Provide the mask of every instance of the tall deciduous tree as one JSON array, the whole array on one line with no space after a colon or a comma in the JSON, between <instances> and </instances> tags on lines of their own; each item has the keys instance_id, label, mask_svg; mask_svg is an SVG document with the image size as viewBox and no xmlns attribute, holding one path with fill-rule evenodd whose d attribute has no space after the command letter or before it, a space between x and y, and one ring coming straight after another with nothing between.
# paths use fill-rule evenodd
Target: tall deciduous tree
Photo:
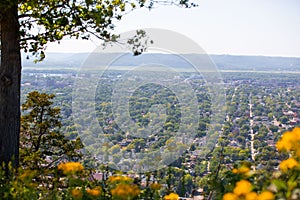
<instances>
[{"instance_id":1,"label":"tall deciduous tree","mask_svg":"<svg viewBox=\"0 0 300 200\"><path fill-rule=\"evenodd\" d=\"M116 40L117 37L111 33L114 28L114 23L122 18L123 15L134 9L141 7L153 7L154 3L161 2L154 0L57 0L1 0L0 5L0 23L1 45L0 87L0 162L7 163L13 159L16 166L18 164L19 148L20 114L20 91L21 69L21 56L20 49L38 56L39 60L45 57L44 51L47 43L60 40L66 36L87 39L92 35L102 40L107 41ZM174 4L185 7L194 6L186 0L162 0L161 3Z\"/></svg>"}]
</instances>

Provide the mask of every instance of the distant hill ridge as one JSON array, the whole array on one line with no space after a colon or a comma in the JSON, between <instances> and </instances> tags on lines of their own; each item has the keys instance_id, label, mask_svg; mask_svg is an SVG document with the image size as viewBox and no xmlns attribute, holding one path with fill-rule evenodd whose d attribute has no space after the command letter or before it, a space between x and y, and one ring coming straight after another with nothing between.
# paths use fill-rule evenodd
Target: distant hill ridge
<instances>
[{"instance_id":1,"label":"distant hill ridge","mask_svg":"<svg viewBox=\"0 0 300 200\"><path fill-rule=\"evenodd\" d=\"M257 56L247 56L225 55L209 55L219 70L229 70L262 71L300 71L300 58L292 57L279 57ZM23 65L24 69L30 68L43 69L74 69L79 68L81 64L85 62L87 58L89 58L88 62L97 65L101 65L101 63L93 63L93 59L90 58L91 53L47 53L45 61L35 64L33 63L33 59L24 59L27 57L23 55ZM157 63L167 63L174 67L178 67L182 68L186 67L188 63L181 58L187 57L185 58L196 56L195 54L184 54L179 56L172 54L163 54L155 53L153 54L145 54L138 56L133 56L130 54L126 54L122 55L123 60L122 58L113 63L113 65L118 66L132 66L132 63L135 63L139 65L153 62L153 57ZM100 55L100 61L102 55L104 59L105 58L109 57L113 58L116 56L113 54L97 54L98 58Z\"/></svg>"}]
</instances>

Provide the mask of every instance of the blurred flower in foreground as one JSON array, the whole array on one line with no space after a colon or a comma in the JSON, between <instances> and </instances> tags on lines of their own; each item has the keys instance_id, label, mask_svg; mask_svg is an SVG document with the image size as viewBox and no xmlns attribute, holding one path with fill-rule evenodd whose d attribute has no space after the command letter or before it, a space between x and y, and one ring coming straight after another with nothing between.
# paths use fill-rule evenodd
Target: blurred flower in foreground
<instances>
[{"instance_id":1,"label":"blurred flower in foreground","mask_svg":"<svg viewBox=\"0 0 300 200\"><path fill-rule=\"evenodd\" d=\"M238 196L242 195L246 195L246 194L250 193L252 188L251 187L251 183L249 181L245 180L240 180L242 181L237 182L235 187L234 190L234 194L238 195Z\"/></svg>"},{"instance_id":2,"label":"blurred flower in foreground","mask_svg":"<svg viewBox=\"0 0 300 200\"><path fill-rule=\"evenodd\" d=\"M83 195L80 189L78 188L76 188L72 190L71 193L71 194L74 198L75 199L80 199L84 196Z\"/></svg>"},{"instance_id":3,"label":"blurred flower in foreground","mask_svg":"<svg viewBox=\"0 0 300 200\"><path fill-rule=\"evenodd\" d=\"M87 194L93 197L97 197L100 196L101 192L101 188L99 187L92 189L88 189L86 190Z\"/></svg>"},{"instance_id":4,"label":"blurred flower in foreground","mask_svg":"<svg viewBox=\"0 0 300 200\"><path fill-rule=\"evenodd\" d=\"M242 165L241 167L237 169L235 167L232 171L232 173L236 174L240 174L246 176L250 176L251 175L250 171L251 172L250 168L246 166Z\"/></svg>"},{"instance_id":5,"label":"blurred flower in foreground","mask_svg":"<svg viewBox=\"0 0 300 200\"><path fill-rule=\"evenodd\" d=\"M58 165L58 170L62 170L64 174L74 174L74 173L82 171L85 168L78 162L68 162L66 163L62 163Z\"/></svg>"},{"instance_id":6,"label":"blurred flower in foreground","mask_svg":"<svg viewBox=\"0 0 300 200\"><path fill-rule=\"evenodd\" d=\"M126 182L133 182L133 179L127 176L115 175L117 176L110 176L108 180L110 183Z\"/></svg>"},{"instance_id":7,"label":"blurred flower in foreground","mask_svg":"<svg viewBox=\"0 0 300 200\"><path fill-rule=\"evenodd\" d=\"M237 182L235 187L233 191L233 193L227 193L223 196L223 200L274 200L275 197L274 197L273 193L269 192L270 191L265 191L260 194L255 193L257 192L252 192L252 186L250 182L246 180L242 180L238 182Z\"/></svg>"},{"instance_id":8,"label":"blurred flower in foreground","mask_svg":"<svg viewBox=\"0 0 300 200\"><path fill-rule=\"evenodd\" d=\"M246 195L246 200L257 200L258 198L258 196L256 192L251 192Z\"/></svg>"},{"instance_id":9,"label":"blurred flower in foreground","mask_svg":"<svg viewBox=\"0 0 300 200\"><path fill-rule=\"evenodd\" d=\"M130 184L120 183L115 188L111 190L111 193L114 198L128 200L128 199L132 199L140 194L140 191L137 185Z\"/></svg>"},{"instance_id":10,"label":"blurred flower in foreground","mask_svg":"<svg viewBox=\"0 0 300 200\"><path fill-rule=\"evenodd\" d=\"M300 157L300 127L297 127L292 130L293 131L288 131L283 134L281 138L277 143L276 146L279 151L288 151L286 152L294 151L296 155L294 156Z\"/></svg>"},{"instance_id":11,"label":"blurred flower in foreground","mask_svg":"<svg viewBox=\"0 0 300 200\"><path fill-rule=\"evenodd\" d=\"M150 185L150 188L154 190L160 190L162 187L162 185L158 183L154 183Z\"/></svg>"},{"instance_id":12,"label":"blurred flower in foreground","mask_svg":"<svg viewBox=\"0 0 300 200\"><path fill-rule=\"evenodd\" d=\"M170 193L170 194L165 196L164 199L165 200L178 200L179 199L179 195L175 193Z\"/></svg>"},{"instance_id":13,"label":"blurred flower in foreground","mask_svg":"<svg viewBox=\"0 0 300 200\"><path fill-rule=\"evenodd\" d=\"M299 165L299 163L293 158L288 158L287 160L283 160L280 164L279 167L282 172L286 172L290 169L292 169Z\"/></svg>"},{"instance_id":14,"label":"blurred flower in foreground","mask_svg":"<svg viewBox=\"0 0 300 200\"><path fill-rule=\"evenodd\" d=\"M268 191L264 191L258 196L258 200L274 200L275 198L274 194L272 192Z\"/></svg>"},{"instance_id":15,"label":"blurred flower in foreground","mask_svg":"<svg viewBox=\"0 0 300 200\"><path fill-rule=\"evenodd\" d=\"M282 161L279 166L281 172L278 171L274 173L271 181L272 185L269 185L268 190L264 190L261 192L256 192L252 191L252 186L250 182L246 180L242 180L236 183L235 187L232 192L227 193L223 196L223 200L275 200L275 195L281 199L299 199L300 195L296 194L300 191L299 188L299 177L300 163L298 162L300 158L300 127L297 127L292 130L285 132L277 143L276 146L279 152L286 152L289 154L290 158ZM251 170L243 166L238 169L233 169L232 172L236 174L248 174ZM259 191L259 183L258 186L256 185L255 189Z\"/></svg>"},{"instance_id":16,"label":"blurred flower in foreground","mask_svg":"<svg viewBox=\"0 0 300 200\"><path fill-rule=\"evenodd\" d=\"M236 194L232 193L227 193L223 196L223 200L238 200L238 196Z\"/></svg>"}]
</instances>

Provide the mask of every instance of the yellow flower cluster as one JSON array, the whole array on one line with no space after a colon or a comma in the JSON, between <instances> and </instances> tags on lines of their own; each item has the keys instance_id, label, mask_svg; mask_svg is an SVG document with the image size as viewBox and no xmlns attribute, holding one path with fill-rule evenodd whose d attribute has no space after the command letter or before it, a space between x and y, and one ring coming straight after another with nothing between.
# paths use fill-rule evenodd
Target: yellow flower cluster
<instances>
[{"instance_id":1,"label":"yellow flower cluster","mask_svg":"<svg viewBox=\"0 0 300 200\"><path fill-rule=\"evenodd\" d=\"M71 195L72 195L74 199L82 199L83 195L83 194L79 188L76 188L71 191Z\"/></svg>"},{"instance_id":2,"label":"yellow flower cluster","mask_svg":"<svg viewBox=\"0 0 300 200\"><path fill-rule=\"evenodd\" d=\"M154 183L150 185L150 188L153 190L160 190L162 187L162 185L158 183Z\"/></svg>"},{"instance_id":3,"label":"yellow flower cluster","mask_svg":"<svg viewBox=\"0 0 300 200\"><path fill-rule=\"evenodd\" d=\"M179 195L175 193L170 193L170 194L165 196L164 199L165 200L178 200L179 199Z\"/></svg>"},{"instance_id":4,"label":"yellow flower cluster","mask_svg":"<svg viewBox=\"0 0 300 200\"><path fill-rule=\"evenodd\" d=\"M232 172L235 174L239 174L247 176L251 175L250 174L250 168L246 166L242 165L244 166L241 166L241 167L237 169L233 169Z\"/></svg>"},{"instance_id":5,"label":"yellow flower cluster","mask_svg":"<svg viewBox=\"0 0 300 200\"><path fill-rule=\"evenodd\" d=\"M285 151L289 153L291 157L287 159L282 161L279 166L280 170L284 173L288 172L290 170L295 168L300 169L300 163L298 162L300 158L300 127L297 127L292 130L285 132L277 143L276 146L279 151ZM259 194L252 191L252 186L250 182L246 180L242 180L237 182L233 192L225 194L223 197L223 200L274 200L275 196L272 192L268 191L264 191ZM242 168L237 169L233 169L232 172L236 174L243 174L241 175L249 174L250 169L244 166L240 167ZM287 184L290 185L290 183Z\"/></svg>"},{"instance_id":6,"label":"yellow flower cluster","mask_svg":"<svg viewBox=\"0 0 300 200\"><path fill-rule=\"evenodd\" d=\"M113 189L111 191L112 196L119 199L125 200L132 199L140 194L140 190L137 185L131 184L120 183Z\"/></svg>"},{"instance_id":7,"label":"yellow flower cluster","mask_svg":"<svg viewBox=\"0 0 300 200\"><path fill-rule=\"evenodd\" d=\"M268 191L265 191L259 194L255 193L257 192L252 192L252 186L250 182L246 180L242 180L238 182L237 182L235 187L233 191L233 193L227 193L223 196L223 200L273 200L275 199L274 194Z\"/></svg>"},{"instance_id":8,"label":"yellow flower cluster","mask_svg":"<svg viewBox=\"0 0 300 200\"><path fill-rule=\"evenodd\" d=\"M252 188L250 187L252 187L250 182L245 180L242 180L236 183L236 187L234 189L233 193L239 196L246 195L251 192Z\"/></svg>"},{"instance_id":9,"label":"yellow flower cluster","mask_svg":"<svg viewBox=\"0 0 300 200\"><path fill-rule=\"evenodd\" d=\"M68 162L66 163L62 163L58 165L58 170L62 170L64 174L74 174L74 173L82 171L85 168L78 162Z\"/></svg>"},{"instance_id":10,"label":"yellow flower cluster","mask_svg":"<svg viewBox=\"0 0 300 200\"><path fill-rule=\"evenodd\" d=\"M269 191L265 191L263 192L258 196L258 200L274 200L275 198L273 193Z\"/></svg>"},{"instance_id":11,"label":"yellow flower cluster","mask_svg":"<svg viewBox=\"0 0 300 200\"><path fill-rule=\"evenodd\" d=\"M293 131L288 131L284 133L281 139L277 142L276 146L279 151L285 151L294 153L292 155L296 158L300 158L300 127L297 127L292 130ZM292 169L298 166L299 166L299 164L296 159L292 158L288 158L290 159L284 160L282 161L279 166L280 170L285 173L290 169Z\"/></svg>"},{"instance_id":12,"label":"yellow flower cluster","mask_svg":"<svg viewBox=\"0 0 300 200\"><path fill-rule=\"evenodd\" d=\"M282 172L286 172L290 169L292 169L300 165L299 164L294 158L288 158L287 160L283 160L280 164L279 167Z\"/></svg>"},{"instance_id":13,"label":"yellow flower cluster","mask_svg":"<svg viewBox=\"0 0 300 200\"><path fill-rule=\"evenodd\" d=\"M110 183L126 182L133 182L133 179L127 176L115 175L117 176L110 176L108 180Z\"/></svg>"},{"instance_id":14,"label":"yellow flower cluster","mask_svg":"<svg viewBox=\"0 0 300 200\"><path fill-rule=\"evenodd\" d=\"M284 133L281 139L277 142L276 146L279 151L289 151L287 152L293 151L295 152L295 156L298 157L300 157L300 127L297 127L292 130L293 131L288 131Z\"/></svg>"},{"instance_id":15,"label":"yellow flower cluster","mask_svg":"<svg viewBox=\"0 0 300 200\"><path fill-rule=\"evenodd\" d=\"M93 197L97 197L100 196L101 192L101 188L99 187L92 189L88 189L86 190L87 194Z\"/></svg>"}]
</instances>

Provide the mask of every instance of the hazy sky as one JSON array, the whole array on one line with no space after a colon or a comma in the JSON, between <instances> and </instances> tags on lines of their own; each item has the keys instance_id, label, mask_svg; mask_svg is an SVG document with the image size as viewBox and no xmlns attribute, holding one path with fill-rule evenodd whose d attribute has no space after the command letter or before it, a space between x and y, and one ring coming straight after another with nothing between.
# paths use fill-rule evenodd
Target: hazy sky
<instances>
[{"instance_id":1,"label":"hazy sky","mask_svg":"<svg viewBox=\"0 0 300 200\"><path fill-rule=\"evenodd\" d=\"M257 55L278 56L285 56L300 57L300 0L197 0L193 2L198 3L199 7L190 9L184 9L173 6L160 6L150 11L146 9L137 10L125 16L122 21L116 24L116 30L121 33L127 31L144 28L163 28L175 31L184 35L192 39L196 42L207 52L211 54ZM94 50L99 42L95 41L84 41L64 40L60 45L52 44L48 46L48 51L81 52L90 52Z\"/></svg>"}]
</instances>

